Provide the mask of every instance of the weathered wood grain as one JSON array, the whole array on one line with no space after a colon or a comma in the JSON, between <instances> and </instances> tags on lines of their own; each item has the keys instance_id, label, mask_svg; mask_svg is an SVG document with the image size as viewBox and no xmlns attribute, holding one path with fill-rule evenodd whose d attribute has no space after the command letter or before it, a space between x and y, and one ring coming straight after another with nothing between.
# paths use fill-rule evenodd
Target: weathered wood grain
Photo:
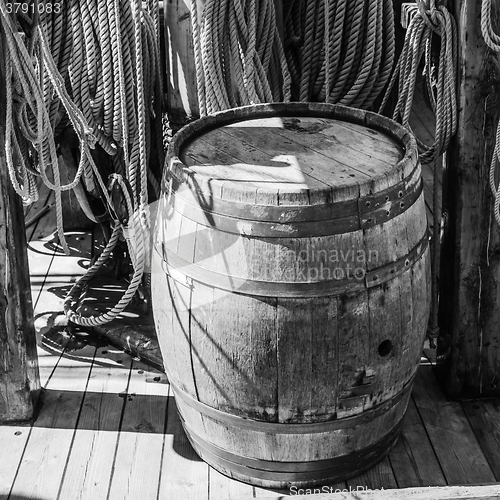
<instances>
[{"instance_id":1,"label":"weathered wood grain","mask_svg":"<svg viewBox=\"0 0 500 500\"><path fill-rule=\"evenodd\" d=\"M500 395L499 375L500 371L500 337L498 333L500 298L497 276L500 266L500 232L492 214L493 207L488 172L493 153L499 108L490 104L496 93L496 83L499 74L497 55L485 45L481 32L481 3L461 0L453 5L458 27L458 66L460 70L458 77L458 121L457 132L450 150L450 168L448 174L448 192L443 201L449 220L443 240L440 294L442 298L440 320L441 335L438 347L438 357L442 381L450 397L463 399ZM492 11L493 24L497 30L499 17L498 6L495 2Z\"/></svg>"},{"instance_id":2,"label":"weathered wood grain","mask_svg":"<svg viewBox=\"0 0 500 500\"><path fill-rule=\"evenodd\" d=\"M114 466L107 499L113 500L139 498L157 498L160 483L161 465L163 458L164 434L166 428L167 406L169 399L169 387L164 374L150 368L139 362L134 362L131 368L130 377L126 393L122 393L125 404L124 408ZM147 459L138 459L138 457L147 457Z\"/></svg>"},{"instance_id":3,"label":"weathered wood grain","mask_svg":"<svg viewBox=\"0 0 500 500\"><path fill-rule=\"evenodd\" d=\"M37 395L40 387L36 350L36 342L33 321L33 307L31 298L24 217L21 199L15 192L10 180L5 151L6 115L5 63L6 51L4 45L0 46L0 201L0 276L0 422L27 421L32 418Z\"/></svg>"},{"instance_id":4,"label":"weathered wood grain","mask_svg":"<svg viewBox=\"0 0 500 500\"><path fill-rule=\"evenodd\" d=\"M389 459L399 488L404 488L422 486L446 486L447 483L429 437L426 433L424 425L412 398L409 403L401 436L389 455Z\"/></svg>"},{"instance_id":5,"label":"weathered wood grain","mask_svg":"<svg viewBox=\"0 0 500 500\"><path fill-rule=\"evenodd\" d=\"M389 460L386 456L384 459L374 466L374 467L352 479L347 480L347 486L356 491L360 490L363 491L369 490L390 489L397 488L397 484L393 470Z\"/></svg>"},{"instance_id":6,"label":"weathered wood grain","mask_svg":"<svg viewBox=\"0 0 500 500\"><path fill-rule=\"evenodd\" d=\"M0 498L7 499L10 493L22 460L27 441L29 438L31 430L30 425L26 425L16 426L12 425L6 426L0 426L0 440L2 444L0 448L0 462L2 465L0 468Z\"/></svg>"},{"instance_id":7,"label":"weathered wood grain","mask_svg":"<svg viewBox=\"0 0 500 500\"><path fill-rule=\"evenodd\" d=\"M498 398L489 400L463 401L462 406L469 421L480 446L494 474L497 481L500 481L500 402Z\"/></svg>"},{"instance_id":8,"label":"weathered wood grain","mask_svg":"<svg viewBox=\"0 0 500 500\"><path fill-rule=\"evenodd\" d=\"M444 396L435 379L430 366L422 366L418 374L413 392L416 405L439 461L442 470L448 484L477 484L495 482L495 477L466 417L459 402L451 402Z\"/></svg>"},{"instance_id":9,"label":"weathered wood grain","mask_svg":"<svg viewBox=\"0 0 500 500\"><path fill-rule=\"evenodd\" d=\"M58 362L43 394L40 413L29 434L29 438L21 460L12 490L15 496L19 498L57 498L63 477L66 471L68 456L72 448L75 431L77 425L95 354L96 349L90 346L81 349L64 353ZM73 488L72 494L76 493Z\"/></svg>"},{"instance_id":10,"label":"weathered wood grain","mask_svg":"<svg viewBox=\"0 0 500 500\"><path fill-rule=\"evenodd\" d=\"M240 500L243 498L253 498L253 486L237 481L231 479L221 474L213 468L209 468L209 500L218 500L222 499L231 500Z\"/></svg>"},{"instance_id":11,"label":"weathered wood grain","mask_svg":"<svg viewBox=\"0 0 500 500\"><path fill-rule=\"evenodd\" d=\"M74 497L84 499L107 497L110 485L110 480L115 459L124 400L123 394L126 393L130 372L131 360L126 354L113 361L107 362L102 366L94 361L86 389L81 411L72 442L59 493L61 498ZM102 349L97 352L96 356L104 356Z\"/></svg>"}]
</instances>

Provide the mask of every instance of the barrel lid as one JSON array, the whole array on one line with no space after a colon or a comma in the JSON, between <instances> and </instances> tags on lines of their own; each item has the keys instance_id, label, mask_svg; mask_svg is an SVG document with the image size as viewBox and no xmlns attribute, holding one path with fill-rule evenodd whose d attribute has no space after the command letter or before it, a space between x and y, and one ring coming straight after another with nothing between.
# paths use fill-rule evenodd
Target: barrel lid
<instances>
[{"instance_id":1,"label":"barrel lid","mask_svg":"<svg viewBox=\"0 0 500 500\"><path fill-rule=\"evenodd\" d=\"M186 173L194 186L218 198L249 203L279 205L310 205L347 200L383 191L411 176L418 165L415 140L404 128L391 120L373 113L337 105L310 103L279 103L238 108L200 119L181 130L174 138L167 156L173 171L176 164Z\"/></svg>"}]
</instances>

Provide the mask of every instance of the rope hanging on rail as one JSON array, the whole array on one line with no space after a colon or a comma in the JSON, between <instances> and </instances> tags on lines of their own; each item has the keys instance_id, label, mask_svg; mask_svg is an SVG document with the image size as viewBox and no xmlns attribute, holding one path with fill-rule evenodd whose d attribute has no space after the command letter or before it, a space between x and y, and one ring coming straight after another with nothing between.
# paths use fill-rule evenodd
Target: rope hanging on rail
<instances>
[{"instance_id":1,"label":"rope hanging on rail","mask_svg":"<svg viewBox=\"0 0 500 500\"><path fill-rule=\"evenodd\" d=\"M418 12L413 18L407 30L403 49L382 103L380 113L384 109L396 80L398 81L398 100L392 117L411 130L409 122L417 76L422 57L424 61L423 77L429 102L436 118L435 138L432 145L428 146L416 137L421 161L425 163L434 162L433 199L432 276L432 301L428 335L431 346L435 347L435 339L439 336L438 315L438 285L442 212L439 197L439 185L441 170L446 163L446 151L450 141L456 131L457 125L456 85L457 67L457 30L455 22L443 2L417 0ZM432 34L438 35L440 44L436 69L433 64L433 49L437 40Z\"/></svg>"},{"instance_id":2,"label":"rope hanging on rail","mask_svg":"<svg viewBox=\"0 0 500 500\"><path fill-rule=\"evenodd\" d=\"M500 54L500 36L494 31L492 20L492 0L482 0L481 9L481 29L485 43L492 50ZM496 140L490 167L489 178L489 182L494 198L494 215L498 224L500 224L500 182L498 185L495 180L496 176L497 166L500 161L500 121L498 122L496 133Z\"/></svg>"},{"instance_id":3,"label":"rope hanging on rail","mask_svg":"<svg viewBox=\"0 0 500 500\"><path fill-rule=\"evenodd\" d=\"M283 47L276 22L274 0L207 0L202 12L198 12L196 0L191 0L191 17L199 104L201 116L224 109L252 103L290 100L290 87L291 83Z\"/></svg>"},{"instance_id":4,"label":"rope hanging on rail","mask_svg":"<svg viewBox=\"0 0 500 500\"><path fill-rule=\"evenodd\" d=\"M161 105L162 93L158 33L158 3L149 2L151 11L143 10L141 0L70 0L58 3L57 11L37 1L31 2L30 15L13 11L13 4L0 0L0 16L4 46L7 50L6 65L7 119L5 148L11 181L26 204L37 200L36 177L40 176L49 188L54 189L59 239L64 250L69 253L62 227L61 191L73 188L83 178L88 191L96 194L103 200L112 221L112 235L99 259L84 277L75 284L65 301L65 312L70 320L84 326L95 326L110 321L124 309L137 290L149 261L149 226L148 181L155 192L159 190L158 181L149 169L152 124L154 120L156 133L154 138L161 166L163 162L161 114L157 111ZM106 262L121 237L126 241L134 271L128 288L121 300L110 312L84 319L76 310L80 295L89 280ZM71 125L79 140L80 154L79 166L74 181L61 187L57 146L62 132ZM98 148L106 152L114 171L111 183L120 189L126 202L127 217L118 216L123 207L115 207L103 177L103 167L96 165L95 154Z\"/></svg>"},{"instance_id":5,"label":"rope hanging on rail","mask_svg":"<svg viewBox=\"0 0 500 500\"><path fill-rule=\"evenodd\" d=\"M202 12L198 12L198 0L191 0L191 16L199 106L201 116L235 106L266 102L295 100L335 102L368 109L388 82L394 62L394 16L392 0L291 0L285 3L283 43L279 32L273 0L207 0Z\"/></svg>"}]
</instances>

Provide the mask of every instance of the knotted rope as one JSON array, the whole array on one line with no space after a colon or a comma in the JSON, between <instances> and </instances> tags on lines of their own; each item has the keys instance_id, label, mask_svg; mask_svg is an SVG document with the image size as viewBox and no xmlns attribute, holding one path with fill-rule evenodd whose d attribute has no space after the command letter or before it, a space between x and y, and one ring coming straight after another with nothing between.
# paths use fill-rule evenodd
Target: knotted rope
<instances>
[{"instance_id":1,"label":"knotted rope","mask_svg":"<svg viewBox=\"0 0 500 500\"><path fill-rule=\"evenodd\" d=\"M432 146L427 146L416 136L421 162L426 163L434 162L433 221L432 256L432 298L431 317L428 332L428 336L432 346L439 332L438 321L438 285L440 250L441 212L438 185L441 167L446 164L445 154L451 138L455 134L457 125L456 84L457 64L457 28L453 18L442 2L417 0L418 12L413 18L407 30L403 49L381 106L380 113L384 108L394 84L398 79L398 100L392 117L411 130L409 121L419 65L423 57L424 63L423 75L431 107L436 117L435 137ZM434 33L440 37L439 59L437 66L437 76L433 80L432 48L433 50Z\"/></svg>"}]
</instances>

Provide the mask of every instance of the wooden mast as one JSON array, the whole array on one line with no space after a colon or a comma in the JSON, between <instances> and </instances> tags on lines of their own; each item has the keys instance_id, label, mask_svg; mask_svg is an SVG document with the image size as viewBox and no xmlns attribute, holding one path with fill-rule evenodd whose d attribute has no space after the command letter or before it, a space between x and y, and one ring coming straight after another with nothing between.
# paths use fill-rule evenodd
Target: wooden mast
<instances>
[{"instance_id":1,"label":"wooden mast","mask_svg":"<svg viewBox=\"0 0 500 500\"><path fill-rule=\"evenodd\" d=\"M7 168L5 154L5 125L6 103L5 76L5 52L0 38L0 222L0 423L24 421L31 419L33 415L35 400L40 384L39 379L32 305L23 210L21 200L12 187Z\"/></svg>"},{"instance_id":2,"label":"wooden mast","mask_svg":"<svg viewBox=\"0 0 500 500\"><path fill-rule=\"evenodd\" d=\"M488 182L489 166L494 146L496 126L499 116L499 57L487 48L482 37L480 25L481 2L477 0L456 0L449 6L458 22L459 39L458 128L456 137L450 149L448 173L448 192L443 196L446 221L442 257L440 320L441 336L438 346L438 373L448 396L454 398L472 398L486 396L500 396L500 232L492 212L492 198Z\"/></svg>"}]
</instances>

